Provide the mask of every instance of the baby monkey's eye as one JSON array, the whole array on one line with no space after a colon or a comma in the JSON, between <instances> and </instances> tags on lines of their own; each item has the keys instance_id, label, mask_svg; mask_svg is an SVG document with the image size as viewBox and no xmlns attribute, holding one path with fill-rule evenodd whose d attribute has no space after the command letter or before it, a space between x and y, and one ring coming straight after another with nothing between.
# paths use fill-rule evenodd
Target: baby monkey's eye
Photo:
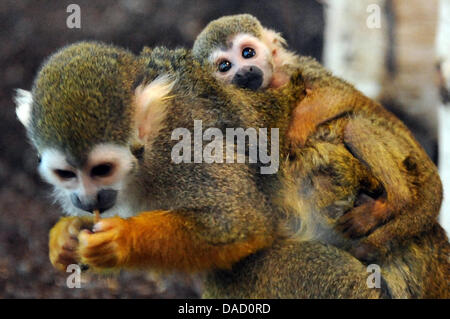
<instances>
[{"instance_id":1,"label":"baby monkey's eye","mask_svg":"<svg viewBox=\"0 0 450 319\"><path fill-rule=\"evenodd\" d=\"M74 172L67 170L65 170L55 169L54 172L59 178L64 179L71 179L76 177L76 174Z\"/></svg>"},{"instance_id":2,"label":"baby monkey's eye","mask_svg":"<svg viewBox=\"0 0 450 319\"><path fill-rule=\"evenodd\" d=\"M218 68L219 72L228 72L226 71L230 70L232 65L230 61L226 60L223 60L219 63Z\"/></svg>"},{"instance_id":3,"label":"baby monkey's eye","mask_svg":"<svg viewBox=\"0 0 450 319\"><path fill-rule=\"evenodd\" d=\"M244 48L242 52L242 56L246 59L253 58L251 57L255 56L256 52L253 48L247 47L245 48Z\"/></svg>"}]
</instances>

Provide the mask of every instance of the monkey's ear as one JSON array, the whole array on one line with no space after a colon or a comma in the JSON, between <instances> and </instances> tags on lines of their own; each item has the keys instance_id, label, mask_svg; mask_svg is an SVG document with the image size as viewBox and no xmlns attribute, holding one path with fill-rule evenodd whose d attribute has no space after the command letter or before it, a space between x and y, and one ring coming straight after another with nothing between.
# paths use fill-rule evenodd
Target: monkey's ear
<instances>
[{"instance_id":1,"label":"monkey's ear","mask_svg":"<svg viewBox=\"0 0 450 319\"><path fill-rule=\"evenodd\" d=\"M30 122L31 116L32 106L33 100L32 95L30 91L23 90L21 89L17 89L16 91L16 95L14 96L14 100L16 104L16 114L21 123L27 128L28 128Z\"/></svg>"},{"instance_id":2,"label":"monkey's ear","mask_svg":"<svg viewBox=\"0 0 450 319\"><path fill-rule=\"evenodd\" d=\"M263 42L267 43L265 44L270 44L270 46L279 47L285 47L287 44L286 40L281 36L281 34L275 31L269 29L263 28L262 37Z\"/></svg>"},{"instance_id":3,"label":"monkey's ear","mask_svg":"<svg viewBox=\"0 0 450 319\"><path fill-rule=\"evenodd\" d=\"M135 120L138 138L144 144L156 136L162 127L166 114L167 100L174 97L170 93L176 81L170 75L164 75L158 77L150 83L145 85L141 84L136 88L134 100L136 105Z\"/></svg>"}]
</instances>

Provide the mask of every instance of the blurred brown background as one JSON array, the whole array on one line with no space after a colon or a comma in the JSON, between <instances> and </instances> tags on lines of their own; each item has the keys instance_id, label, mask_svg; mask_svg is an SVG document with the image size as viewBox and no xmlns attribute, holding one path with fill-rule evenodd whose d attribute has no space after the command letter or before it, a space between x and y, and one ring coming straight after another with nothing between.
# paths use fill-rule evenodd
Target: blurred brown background
<instances>
[{"instance_id":1,"label":"blurred brown background","mask_svg":"<svg viewBox=\"0 0 450 319\"><path fill-rule=\"evenodd\" d=\"M49 187L40 181L36 173L36 156L26 140L24 130L16 119L12 97L15 88L30 89L32 80L40 65L46 57L61 46L81 40L99 40L127 47L137 54L144 45L150 46L163 45L173 48L179 46L191 47L196 36L209 21L224 15L240 13L250 13L258 17L264 25L283 33L291 48L302 54L321 58L324 26L322 5L315 0L251 1L234 0L216 1L151 0L91 1L25 1L1 0L0 5L0 255L0 298L152 298L197 297L199 289L196 281L178 276L163 279L144 273L131 273L123 272L116 278L105 279L86 276L81 289L70 289L66 287L66 276L53 270L48 259L48 231L60 216L58 207L53 205L48 195ZM71 2L81 6L81 29L68 29L66 25L67 14L66 9Z\"/></svg>"}]
</instances>

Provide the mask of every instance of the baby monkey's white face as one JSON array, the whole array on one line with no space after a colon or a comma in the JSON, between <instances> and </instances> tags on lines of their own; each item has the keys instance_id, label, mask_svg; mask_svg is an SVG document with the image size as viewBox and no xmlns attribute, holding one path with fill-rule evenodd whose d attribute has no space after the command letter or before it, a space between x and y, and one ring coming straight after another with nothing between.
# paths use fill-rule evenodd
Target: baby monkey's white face
<instances>
[{"instance_id":1,"label":"baby monkey's white face","mask_svg":"<svg viewBox=\"0 0 450 319\"><path fill-rule=\"evenodd\" d=\"M272 79L274 68L272 58L272 53L268 46L261 40L249 34L238 34L229 40L227 48L218 48L211 53L209 60L214 66L216 70L214 74L217 79L224 82L233 84L241 88L245 88L253 90L264 89L268 87Z\"/></svg>"},{"instance_id":2,"label":"baby monkey's white face","mask_svg":"<svg viewBox=\"0 0 450 319\"><path fill-rule=\"evenodd\" d=\"M78 167L69 160L62 151L54 149L47 149L43 151L39 168L40 175L55 188L55 197L61 204L68 214L77 215L82 215L92 213L96 208L106 217L113 214L119 214L126 218L130 214L126 199L122 195L124 188L126 188L127 177L131 172L135 164L136 159L131 153L128 148L112 144L101 144L94 147L90 153L86 162L82 167Z\"/></svg>"}]
</instances>

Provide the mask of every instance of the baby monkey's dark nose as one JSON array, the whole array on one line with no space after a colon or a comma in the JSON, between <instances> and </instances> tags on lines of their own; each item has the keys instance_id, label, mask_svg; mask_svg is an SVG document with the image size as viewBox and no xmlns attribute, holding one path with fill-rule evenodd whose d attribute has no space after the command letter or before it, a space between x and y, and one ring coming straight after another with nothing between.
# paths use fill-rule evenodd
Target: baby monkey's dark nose
<instances>
[{"instance_id":1,"label":"baby monkey's dark nose","mask_svg":"<svg viewBox=\"0 0 450 319\"><path fill-rule=\"evenodd\" d=\"M98 209L101 213L111 208L115 204L117 196L117 191L109 189L104 190L100 190L97 194L96 198L93 200L82 199L75 193L71 195L71 200L74 206L78 208L92 213L94 210Z\"/></svg>"},{"instance_id":2,"label":"baby monkey's dark nose","mask_svg":"<svg viewBox=\"0 0 450 319\"><path fill-rule=\"evenodd\" d=\"M261 69L256 66L245 66L240 68L237 72L233 78L232 83L241 88L246 88L252 90L256 90L260 88L263 82L264 75Z\"/></svg>"}]
</instances>

